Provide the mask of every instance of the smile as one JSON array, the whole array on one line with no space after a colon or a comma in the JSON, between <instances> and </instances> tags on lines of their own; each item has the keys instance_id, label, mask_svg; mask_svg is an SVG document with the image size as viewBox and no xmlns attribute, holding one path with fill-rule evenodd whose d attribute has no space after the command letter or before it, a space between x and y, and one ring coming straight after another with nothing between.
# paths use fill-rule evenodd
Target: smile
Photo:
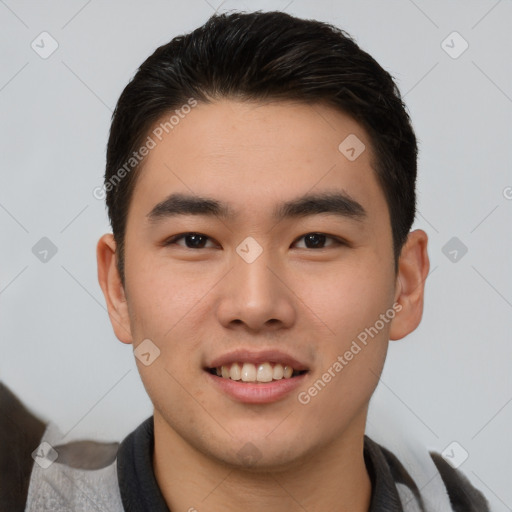
<instances>
[{"instance_id":1,"label":"smile","mask_svg":"<svg viewBox=\"0 0 512 512\"><path fill-rule=\"evenodd\" d=\"M305 363L303 358L298 358L282 350L274 348L261 348L257 351L242 348L211 358L203 367L207 382L223 395L236 402L241 402L247 404L266 404L282 400L290 396L309 379L312 372L311 366Z\"/></svg>"},{"instance_id":2,"label":"smile","mask_svg":"<svg viewBox=\"0 0 512 512\"><path fill-rule=\"evenodd\" d=\"M254 364L249 362L236 362L231 364L219 366L215 368L210 368L209 371L213 374L225 379L250 383L267 383L284 379L289 379L300 375L306 372L305 370L295 370L292 366L285 364L266 362L258 364Z\"/></svg>"}]
</instances>

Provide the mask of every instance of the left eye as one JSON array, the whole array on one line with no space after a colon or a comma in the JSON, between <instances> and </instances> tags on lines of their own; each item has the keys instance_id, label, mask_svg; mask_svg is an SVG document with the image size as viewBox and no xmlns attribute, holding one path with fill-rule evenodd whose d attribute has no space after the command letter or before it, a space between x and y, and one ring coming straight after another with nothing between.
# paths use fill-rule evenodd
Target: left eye
<instances>
[{"instance_id":1,"label":"left eye","mask_svg":"<svg viewBox=\"0 0 512 512\"><path fill-rule=\"evenodd\" d=\"M176 235L167 240L164 245L178 245L183 246L183 244L179 244L176 242L183 240L185 241L185 247L192 249L201 249L205 248L206 243L210 240L208 236L200 233L184 233L182 234ZM295 244L298 240L305 239L305 248L312 249L324 248L326 241L330 239L333 243L327 245L327 247L339 245L343 245L343 242L338 238L321 233L309 233L296 239Z\"/></svg>"},{"instance_id":2,"label":"left eye","mask_svg":"<svg viewBox=\"0 0 512 512\"><path fill-rule=\"evenodd\" d=\"M310 233L301 236L296 240L304 239L305 241L306 248L323 248L327 239L333 240L331 241L335 242L327 246L327 247L335 245L342 245L341 240L331 236L321 233Z\"/></svg>"}]
</instances>

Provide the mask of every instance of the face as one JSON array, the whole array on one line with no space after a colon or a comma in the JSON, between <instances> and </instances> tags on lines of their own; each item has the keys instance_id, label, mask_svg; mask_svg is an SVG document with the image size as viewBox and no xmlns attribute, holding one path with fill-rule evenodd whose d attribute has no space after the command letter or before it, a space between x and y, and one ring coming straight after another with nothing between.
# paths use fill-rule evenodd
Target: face
<instances>
[{"instance_id":1,"label":"face","mask_svg":"<svg viewBox=\"0 0 512 512\"><path fill-rule=\"evenodd\" d=\"M281 466L314 457L356 435L362 435L368 402L375 388L385 360L390 330L399 315L397 277L394 271L392 236L387 204L372 167L371 143L365 131L353 119L327 106L279 102L263 104L224 100L209 104L198 104L156 144L147 157L131 198L125 242L125 292L129 317L126 327L135 349L146 339L161 352L148 366L137 360L142 381L155 407L155 421L167 428L170 435L216 460L238 465ZM340 145L350 135L355 151Z\"/></svg>"}]
</instances>

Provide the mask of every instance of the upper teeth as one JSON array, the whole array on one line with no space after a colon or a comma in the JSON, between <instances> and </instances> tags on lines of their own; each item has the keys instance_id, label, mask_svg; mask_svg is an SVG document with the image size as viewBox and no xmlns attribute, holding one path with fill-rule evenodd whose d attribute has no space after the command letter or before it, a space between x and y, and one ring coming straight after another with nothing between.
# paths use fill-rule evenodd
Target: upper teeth
<instances>
[{"instance_id":1,"label":"upper teeth","mask_svg":"<svg viewBox=\"0 0 512 512\"><path fill-rule=\"evenodd\" d=\"M224 365L215 369L218 376L235 380L241 380L245 382L270 382L273 380L279 380L283 378L288 378L292 377L293 369L291 366L279 364L272 365L270 362L267 362L256 365L249 363L234 363L230 365Z\"/></svg>"}]
</instances>

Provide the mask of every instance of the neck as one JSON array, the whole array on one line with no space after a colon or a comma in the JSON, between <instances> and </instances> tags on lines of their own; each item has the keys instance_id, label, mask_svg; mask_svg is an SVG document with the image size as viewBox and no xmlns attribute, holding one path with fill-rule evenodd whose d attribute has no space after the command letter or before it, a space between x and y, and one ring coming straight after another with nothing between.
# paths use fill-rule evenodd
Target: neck
<instances>
[{"instance_id":1,"label":"neck","mask_svg":"<svg viewBox=\"0 0 512 512\"><path fill-rule=\"evenodd\" d=\"M160 415L154 414L155 447L153 461L156 479L169 509L175 511L205 512L222 510L228 512L243 510L249 512L261 511L276 512L285 510L293 512L336 510L342 512L368 512L371 498L371 483L363 457L365 414L346 431L341 438L316 450L284 468L245 469L230 465L196 450L172 429Z\"/></svg>"}]
</instances>

